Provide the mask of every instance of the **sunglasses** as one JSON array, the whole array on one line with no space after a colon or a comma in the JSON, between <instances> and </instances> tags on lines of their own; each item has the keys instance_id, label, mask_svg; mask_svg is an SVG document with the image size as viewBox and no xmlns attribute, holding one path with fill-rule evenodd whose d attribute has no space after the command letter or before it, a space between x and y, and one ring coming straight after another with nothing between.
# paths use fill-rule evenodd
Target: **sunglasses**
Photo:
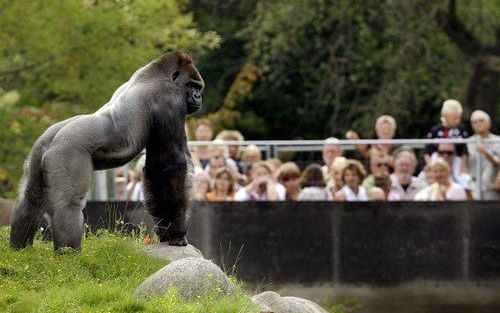
<instances>
[{"instance_id":1,"label":"sunglasses","mask_svg":"<svg viewBox=\"0 0 500 313\"><path fill-rule=\"evenodd\" d=\"M450 156L455 154L455 151L448 151L442 150L437 152L439 153L437 154L442 155L446 155Z\"/></svg>"},{"instance_id":2,"label":"sunglasses","mask_svg":"<svg viewBox=\"0 0 500 313\"><path fill-rule=\"evenodd\" d=\"M390 164L386 163L376 163L376 165L375 163L376 167L380 167L385 166L386 167L390 167Z\"/></svg>"}]
</instances>

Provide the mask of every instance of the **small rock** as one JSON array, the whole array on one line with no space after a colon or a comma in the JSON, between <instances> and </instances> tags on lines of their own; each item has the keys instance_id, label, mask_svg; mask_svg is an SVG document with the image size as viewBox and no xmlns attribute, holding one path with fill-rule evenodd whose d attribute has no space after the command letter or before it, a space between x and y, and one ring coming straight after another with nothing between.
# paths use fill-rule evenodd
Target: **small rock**
<instances>
[{"instance_id":1,"label":"small rock","mask_svg":"<svg viewBox=\"0 0 500 313\"><path fill-rule=\"evenodd\" d=\"M169 261L175 261L180 259L189 257L200 258L204 258L202 254L198 249L193 246L189 244L186 246L172 246L165 242L159 243L146 246L145 251L147 255L157 258Z\"/></svg>"},{"instance_id":2,"label":"small rock","mask_svg":"<svg viewBox=\"0 0 500 313\"><path fill-rule=\"evenodd\" d=\"M257 295L256 295L250 299L264 311L269 310L275 313L328 313L323 309L317 304L311 301L305 299L294 297L282 297L277 293L272 291L268 291Z\"/></svg>"},{"instance_id":3,"label":"small rock","mask_svg":"<svg viewBox=\"0 0 500 313\"><path fill-rule=\"evenodd\" d=\"M187 257L172 262L152 275L136 289L134 296L139 297L150 298L155 296L167 294L169 288L173 287L177 289L180 297L184 299L189 300L207 293L217 293L221 295L234 294L236 290L226 275L214 262L199 258Z\"/></svg>"}]
</instances>

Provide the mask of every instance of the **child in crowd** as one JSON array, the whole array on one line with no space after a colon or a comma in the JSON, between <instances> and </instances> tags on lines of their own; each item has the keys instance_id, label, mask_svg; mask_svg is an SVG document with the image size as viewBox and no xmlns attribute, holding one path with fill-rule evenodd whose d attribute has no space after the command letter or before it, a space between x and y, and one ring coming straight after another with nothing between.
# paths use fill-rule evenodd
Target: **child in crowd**
<instances>
[{"instance_id":1,"label":"child in crowd","mask_svg":"<svg viewBox=\"0 0 500 313\"><path fill-rule=\"evenodd\" d=\"M441 121L438 125L433 126L427 135L427 138L464 138L469 137L467 133L460 125L463 109L459 101L453 99L449 99L445 101L444 100L441 111ZM466 172L466 158L468 153L466 144L456 144L456 155L461 158L462 166L461 164L462 171ZM427 165L433 158L434 160L437 156L438 146L434 144L425 145L425 152L424 159Z\"/></svg>"},{"instance_id":2,"label":"child in crowd","mask_svg":"<svg viewBox=\"0 0 500 313\"><path fill-rule=\"evenodd\" d=\"M379 187L372 187L368 192L368 200L371 201L386 201L386 195L383 189Z\"/></svg>"},{"instance_id":3,"label":"child in crowd","mask_svg":"<svg viewBox=\"0 0 500 313\"><path fill-rule=\"evenodd\" d=\"M347 163L347 159L342 156L340 157L335 158L330 167L330 172L329 177L331 177L327 182L327 187L326 187L331 193L333 195L340 191L343 186L342 175L343 170Z\"/></svg>"},{"instance_id":4,"label":"child in crowd","mask_svg":"<svg viewBox=\"0 0 500 313\"><path fill-rule=\"evenodd\" d=\"M242 171L243 174L248 175L248 172L252 165L257 162L262 160L262 154L259 148L255 145L248 145L243 151L241 157L242 161L240 164Z\"/></svg>"},{"instance_id":5,"label":"child in crowd","mask_svg":"<svg viewBox=\"0 0 500 313\"><path fill-rule=\"evenodd\" d=\"M286 162L279 167L276 173L276 180L284 186L286 190L286 200L297 200L301 190L300 185L300 180L301 172L299 168L296 163L292 162Z\"/></svg>"}]
</instances>

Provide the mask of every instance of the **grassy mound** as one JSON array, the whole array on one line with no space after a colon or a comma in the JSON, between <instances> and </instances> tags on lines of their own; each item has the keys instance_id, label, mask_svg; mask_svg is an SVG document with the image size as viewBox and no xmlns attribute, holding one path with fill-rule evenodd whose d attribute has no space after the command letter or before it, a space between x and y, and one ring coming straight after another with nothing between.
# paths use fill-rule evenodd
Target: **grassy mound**
<instances>
[{"instance_id":1,"label":"grassy mound","mask_svg":"<svg viewBox=\"0 0 500 313\"><path fill-rule=\"evenodd\" d=\"M150 275L166 265L165 261L153 259L140 252L143 245L142 239L138 237L121 236L104 231L84 239L81 253L59 255L54 253L52 243L36 240L33 247L22 251L16 251L9 248L8 243L9 228L4 227L0 229L0 312L169 312L177 312L181 313L192 312L259 312L256 308L240 289L237 296L220 298L216 294L204 296L192 302L181 301L174 293L168 296L158 297L148 301L134 298L132 295L135 289Z\"/></svg>"}]
</instances>

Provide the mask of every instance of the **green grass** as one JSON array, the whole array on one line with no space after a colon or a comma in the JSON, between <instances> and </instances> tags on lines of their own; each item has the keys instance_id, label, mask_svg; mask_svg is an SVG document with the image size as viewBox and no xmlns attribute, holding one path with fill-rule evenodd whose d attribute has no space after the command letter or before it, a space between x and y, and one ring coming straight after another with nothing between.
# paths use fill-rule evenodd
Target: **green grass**
<instances>
[{"instance_id":1,"label":"green grass","mask_svg":"<svg viewBox=\"0 0 500 313\"><path fill-rule=\"evenodd\" d=\"M242 290L241 285L237 284L238 292L236 296L219 297L216 293L207 295L190 302L183 301L173 292L166 296L158 297L148 300L133 298L133 292L146 278L167 264L166 262L148 257L140 251L143 245L142 239L138 236L123 236L103 231L94 236L83 238L82 253L54 254L52 243L36 240L33 247L20 251L10 249L8 243L9 227L1 227L0 232L0 312L164 312L180 313L193 312L259 312Z\"/></svg>"}]
</instances>

